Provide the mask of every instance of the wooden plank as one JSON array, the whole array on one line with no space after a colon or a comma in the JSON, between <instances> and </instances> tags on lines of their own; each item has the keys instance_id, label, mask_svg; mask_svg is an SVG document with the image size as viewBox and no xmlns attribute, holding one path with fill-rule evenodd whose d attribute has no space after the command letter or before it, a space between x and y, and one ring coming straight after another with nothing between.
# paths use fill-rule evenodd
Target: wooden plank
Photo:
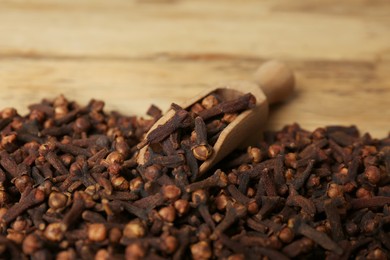
<instances>
[{"instance_id":1,"label":"wooden plank","mask_svg":"<svg viewBox=\"0 0 390 260\"><path fill-rule=\"evenodd\" d=\"M237 1L131 1L125 0L103 1L65 1L38 0L34 1L2 1L0 12L0 31L2 35L0 45L0 56L55 58L87 57L116 58L142 58L165 53L179 55L195 54L199 55L216 54L248 57L309 59L358 60L373 61L379 59L389 59L390 51L389 47L390 37L389 31L390 21L389 15L390 5L388 1L369 3L362 1L314 1L298 1L294 4L287 0L279 1Z\"/></svg>"},{"instance_id":2,"label":"wooden plank","mask_svg":"<svg viewBox=\"0 0 390 260\"><path fill-rule=\"evenodd\" d=\"M180 102L211 84L231 79L250 79L251 73L262 60L216 60L183 59L177 60L166 57L166 60L104 61L83 60L75 61L22 59L17 61L13 59L3 63L0 78L3 87L0 96L3 106L16 106L21 113L25 113L27 104L36 102L45 97L53 97L61 93L72 99L85 103L92 97L105 100L108 109L115 109L126 113L144 115L148 106L153 103L165 109L173 102ZM390 112L388 100L390 100L390 61L377 64L365 62L288 61L292 68L296 73L298 83L296 95L285 104L273 108L268 127L277 130L287 123L297 122L310 129L330 124L357 124L363 131L369 131L375 137L382 137L387 135L390 128Z\"/></svg>"},{"instance_id":3,"label":"wooden plank","mask_svg":"<svg viewBox=\"0 0 390 260\"><path fill-rule=\"evenodd\" d=\"M85 104L92 97L105 100L109 109L116 109L127 113L143 115L150 103L154 103L166 109L172 101L179 102L199 92L209 84L230 79L249 79L252 71L263 61L270 58L277 58L286 61L297 72L297 94L288 102L274 108L267 128L278 129L288 123L297 122L310 129L329 124L356 124L363 132L368 131L375 137L385 137L390 129L388 100L390 100L390 2L385 0L369 2L363 0L345 1L277 0L273 1L239 0L198 1L150 0L93 0L38 0L32 1L18 0L6 0L0 2L0 93L1 107L14 106L22 113L26 113L26 106L45 97L53 97L62 93Z\"/></svg>"}]
</instances>

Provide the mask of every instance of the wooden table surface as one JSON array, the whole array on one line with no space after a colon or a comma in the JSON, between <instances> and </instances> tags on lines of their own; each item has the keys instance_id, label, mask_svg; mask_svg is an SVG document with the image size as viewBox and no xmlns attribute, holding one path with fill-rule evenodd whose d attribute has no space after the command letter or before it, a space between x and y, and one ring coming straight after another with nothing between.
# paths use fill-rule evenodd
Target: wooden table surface
<instances>
[{"instance_id":1,"label":"wooden table surface","mask_svg":"<svg viewBox=\"0 0 390 260\"><path fill-rule=\"evenodd\" d=\"M376 138L387 136L390 129L390 2L386 0L373 1L277 0L260 1L222 0L215 1L197 0L188 1L176 0L90 0L2 0L0 4L0 91L1 107L12 106L25 114L27 104L64 93L68 98L85 103L92 97L105 100L108 109L115 109L126 113L143 115L151 102L166 109L172 101L179 102L197 93L207 86L216 82L234 79L248 79L257 66L267 59L275 58L285 61L296 73L297 89L293 98L283 104L273 108L267 128L279 129L285 124L297 122L307 129L333 124L357 125L363 132L368 131Z\"/></svg>"}]
</instances>

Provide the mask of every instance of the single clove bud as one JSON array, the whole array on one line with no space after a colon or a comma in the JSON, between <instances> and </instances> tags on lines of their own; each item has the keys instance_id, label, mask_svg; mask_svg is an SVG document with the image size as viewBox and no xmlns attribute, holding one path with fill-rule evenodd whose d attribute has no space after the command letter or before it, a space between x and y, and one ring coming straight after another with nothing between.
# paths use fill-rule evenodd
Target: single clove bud
<instances>
[{"instance_id":1,"label":"single clove bud","mask_svg":"<svg viewBox=\"0 0 390 260\"><path fill-rule=\"evenodd\" d=\"M320 232L306 224L299 218L293 218L295 219L290 219L288 223L288 227L292 228L297 234L300 234L310 239L311 239L324 248L333 252L339 255L341 255L343 252L342 248L335 242L330 239L327 235L321 232Z\"/></svg>"},{"instance_id":2,"label":"single clove bud","mask_svg":"<svg viewBox=\"0 0 390 260\"><path fill-rule=\"evenodd\" d=\"M186 192L191 192L200 189L204 189L216 186L221 187L226 187L228 182L226 174L220 170L217 170L213 175L204 180L196 182L191 184L186 187Z\"/></svg>"}]
</instances>

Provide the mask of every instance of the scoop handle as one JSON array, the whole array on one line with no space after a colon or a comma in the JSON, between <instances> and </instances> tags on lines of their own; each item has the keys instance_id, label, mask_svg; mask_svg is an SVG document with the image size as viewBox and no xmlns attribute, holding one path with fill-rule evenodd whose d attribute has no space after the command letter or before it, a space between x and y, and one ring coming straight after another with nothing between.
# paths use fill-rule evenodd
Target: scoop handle
<instances>
[{"instance_id":1,"label":"scoop handle","mask_svg":"<svg viewBox=\"0 0 390 260\"><path fill-rule=\"evenodd\" d=\"M295 79L294 75L292 71L285 63L275 60L271 60L264 63L257 69L253 76L254 82L258 84L266 96L269 104L274 104L285 100L293 93L295 86Z\"/></svg>"}]
</instances>

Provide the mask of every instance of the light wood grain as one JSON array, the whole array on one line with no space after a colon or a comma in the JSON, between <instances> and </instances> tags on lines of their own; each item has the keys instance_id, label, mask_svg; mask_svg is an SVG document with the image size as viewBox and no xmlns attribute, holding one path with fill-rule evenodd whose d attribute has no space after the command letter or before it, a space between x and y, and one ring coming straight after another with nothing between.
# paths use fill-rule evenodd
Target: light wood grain
<instances>
[{"instance_id":1,"label":"light wood grain","mask_svg":"<svg viewBox=\"0 0 390 260\"><path fill-rule=\"evenodd\" d=\"M137 1L119 0L107 1L99 0L89 1L63 0L11 1L0 2L0 91L1 107L13 106L25 114L27 104L38 101L44 97L54 97L60 93L84 103L93 97L105 100L108 109L116 109L127 113L143 115L150 103L155 103L166 110L172 101L181 102L216 82L238 79L247 79L260 63L270 58L276 58L287 62L297 74L297 90L295 96L287 102L272 109L267 128L278 129L288 123L297 122L309 129L330 124L356 124L363 132L368 131L375 137L385 137L390 129L390 3L386 1L300 1L279 0L275 1L178 1Z\"/></svg>"}]
</instances>

